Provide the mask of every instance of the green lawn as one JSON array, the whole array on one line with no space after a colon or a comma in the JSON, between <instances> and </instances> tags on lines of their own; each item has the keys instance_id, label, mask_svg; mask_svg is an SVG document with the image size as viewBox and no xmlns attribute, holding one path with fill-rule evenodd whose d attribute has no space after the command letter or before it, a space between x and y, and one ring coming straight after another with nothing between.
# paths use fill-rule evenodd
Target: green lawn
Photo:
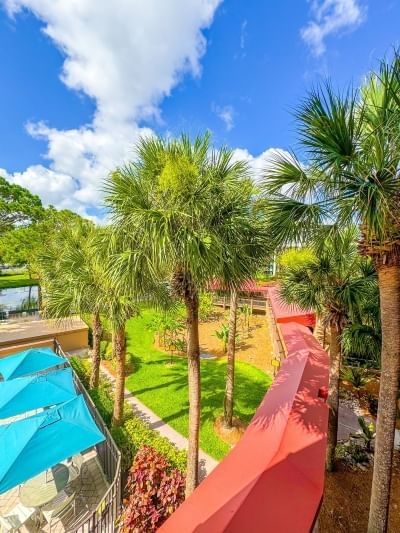
<instances>
[{"instance_id":1,"label":"green lawn","mask_svg":"<svg viewBox=\"0 0 400 533\"><path fill-rule=\"evenodd\" d=\"M153 315L153 310L145 309L141 316L130 320L127 326L128 351L134 364L134 372L127 379L127 388L146 405L180 433L188 436L187 366L186 359L182 357L174 357L174 364L169 365L170 357L153 347L153 333L146 328ZM213 431L213 420L222 413L226 366L225 360L201 361L202 395L202 412L200 436L200 447L216 459L221 459L229 450L229 446L220 440ZM261 400L272 381L271 377L249 364L236 362L235 415L246 421L250 421Z\"/></svg>"},{"instance_id":2,"label":"green lawn","mask_svg":"<svg viewBox=\"0 0 400 533\"><path fill-rule=\"evenodd\" d=\"M29 277L28 273L19 273L15 274L15 273L10 274L6 273L2 273L0 276L0 289L14 288L19 287L23 287L33 285L37 285L38 281L35 279Z\"/></svg>"}]
</instances>

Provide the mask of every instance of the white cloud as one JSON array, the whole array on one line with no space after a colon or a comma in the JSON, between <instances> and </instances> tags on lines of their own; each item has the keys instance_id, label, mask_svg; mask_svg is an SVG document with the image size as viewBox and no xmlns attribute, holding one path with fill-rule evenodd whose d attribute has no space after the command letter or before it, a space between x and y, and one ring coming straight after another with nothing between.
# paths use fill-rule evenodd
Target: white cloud
<instances>
[{"instance_id":1,"label":"white cloud","mask_svg":"<svg viewBox=\"0 0 400 533\"><path fill-rule=\"evenodd\" d=\"M186 73L198 77L201 73L200 60L206 49L206 42L202 30L210 26L215 12L221 0L149 0L145 2L129 0L70 0L64 2L53 0L1 0L11 16L16 16L23 8L32 11L44 24L43 30L65 56L61 78L68 88L83 92L95 100L96 110L92 123L69 130L58 130L43 123L29 124L27 130L31 135L45 139L48 144L47 157L50 162L46 173L41 166L31 167L19 175L29 176L32 181L28 186L44 187L39 192L43 199L57 180L65 187L65 176L69 176L76 187L68 192L75 209L99 204L101 183L109 171L125 161L139 136L151 134L151 129L139 127L143 118L159 118L159 105ZM63 206L64 199L53 196L55 206Z\"/></svg>"},{"instance_id":2,"label":"white cloud","mask_svg":"<svg viewBox=\"0 0 400 533\"><path fill-rule=\"evenodd\" d=\"M234 125L234 120L235 112L233 106L229 105L223 106L219 106L213 105L212 108L216 115L224 122L226 130L229 131L233 129Z\"/></svg>"},{"instance_id":3,"label":"white cloud","mask_svg":"<svg viewBox=\"0 0 400 533\"><path fill-rule=\"evenodd\" d=\"M266 150L257 156L252 155L247 149L238 148L234 152L233 156L234 160L243 160L248 162L253 178L256 182L259 181L264 173L273 162L278 155L284 155L285 157L292 158L290 152L280 148L270 148Z\"/></svg>"},{"instance_id":4,"label":"white cloud","mask_svg":"<svg viewBox=\"0 0 400 533\"><path fill-rule=\"evenodd\" d=\"M314 55L318 57L324 54L326 50L325 40L329 35L336 34L341 31L350 31L355 29L364 21L366 13L366 9L360 4L359 0L309 0L311 3L311 12L312 18L305 27L301 29L301 35L303 39L310 47Z\"/></svg>"}]
</instances>

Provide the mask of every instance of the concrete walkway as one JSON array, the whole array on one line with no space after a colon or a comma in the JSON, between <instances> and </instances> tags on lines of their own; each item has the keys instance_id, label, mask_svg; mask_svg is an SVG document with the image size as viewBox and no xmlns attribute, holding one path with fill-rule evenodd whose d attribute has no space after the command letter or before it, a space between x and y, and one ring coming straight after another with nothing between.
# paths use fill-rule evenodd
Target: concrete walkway
<instances>
[{"instance_id":1,"label":"concrete walkway","mask_svg":"<svg viewBox=\"0 0 400 533\"><path fill-rule=\"evenodd\" d=\"M188 440L160 418L131 393L128 389L125 389L125 398L132 408L136 416L143 420L150 428L158 432L161 436L165 437L174 444L175 444L177 448L187 450L188 448ZM202 480L217 466L218 462L200 449L199 456L199 479ZM102 363L101 368L101 372L106 379L114 385L115 379L114 377Z\"/></svg>"},{"instance_id":2,"label":"concrete walkway","mask_svg":"<svg viewBox=\"0 0 400 533\"><path fill-rule=\"evenodd\" d=\"M355 410L350 407L346 405L341 404L339 405L338 434L338 441L345 441L349 440L349 436L359 432L360 428L358 421L358 415ZM371 420L367 417L365 417L368 422Z\"/></svg>"}]
</instances>

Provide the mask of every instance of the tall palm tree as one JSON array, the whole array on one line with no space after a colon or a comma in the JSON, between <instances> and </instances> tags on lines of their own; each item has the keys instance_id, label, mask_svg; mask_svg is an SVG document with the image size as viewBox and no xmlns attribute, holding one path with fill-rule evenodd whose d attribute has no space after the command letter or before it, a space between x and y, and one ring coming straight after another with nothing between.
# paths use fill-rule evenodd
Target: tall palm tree
<instances>
[{"instance_id":1,"label":"tall palm tree","mask_svg":"<svg viewBox=\"0 0 400 533\"><path fill-rule=\"evenodd\" d=\"M224 426L229 429L233 426L235 368L235 359L237 332L238 289L256 275L257 271L267 262L267 258L271 255L271 243L264 218L256 200L258 192L251 183L246 181L242 186L237 203L241 210L241 217L237 216L235 232L229 232L225 237L226 247L225 245L226 256L222 264L223 277L222 281L224 285L230 292L229 329L227 347L227 364L226 383L224 399ZM241 271L247 276L240 280L237 273ZM235 275L232 277L232 270Z\"/></svg>"},{"instance_id":2,"label":"tall palm tree","mask_svg":"<svg viewBox=\"0 0 400 533\"><path fill-rule=\"evenodd\" d=\"M369 524L369 532L384 532L387 527L397 395L400 372L400 215L399 211L400 183L400 58L397 51L392 62L382 62L378 74L372 72L359 92L351 89L345 94L335 93L330 85L313 90L303 102L296 113L301 144L308 164L301 164L295 156L278 155L265 171L265 183L271 227L278 241L304 238L324 221L333 220L340 224L355 220L360 224L363 234L360 252L372 258L378 272L382 329L382 350L381 357L382 373L377 424L374 469Z\"/></svg>"},{"instance_id":3,"label":"tall palm tree","mask_svg":"<svg viewBox=\"0 0 400 533\"><path fill-rule=\"evenodd\" d=\"M78 221L67 227L61 228L38 258L38 267L47 296L45 311L46 315L58 318L63 318L71 314L76 313L83 315L90 314L93 334L90 386L96 388L99 382L100 360L100 345L102 333L101 316L101 307L97 296L101 291L102 286L101 277L96 266L98 252L95 245L95 240L99 231L88 221Z\"/></svg>"},{"instance_id":4,"label":"tall palm tree","mask_svg":"<svg viewBox=\"0 0 400 533\"><path fill-rule=\"evenodd\" d=\"M376 274L370 262L358 255L356 238L358 234L357 229L353 226L339 232L334 232L320 242L316 243L315 255L306 261L282 269L281 295L286 302L291 304L295 303L306 309L312 308L330 331L329 351L330 355L329 390L328 402L329 408L328 441L326 459L326 469L331 472L334 468L338 426L339 384L342 347L342 334L344 330L354 319L359 317L363 305L370 297L376 285Z\"/></svg>"},{"instance_id":5,"label":"tall palm tree","mask_svg":"<svg viewBox=\"0 0 400 533\"><path fill-rule=\"evenodd\" d=\"M125 251L130 252L132 238L141 244L144 256L148 258L149 268L158 279L167 278L174 295L183 301L186 309L189 406L189 434L186 494L190 494L197 485L201 388L200 381L199 310L199 291L206 287L211 278L224 278L228 273L231 283L250 274L245 265L228 261L229 254L235 253L235 235L239 230L243 212L241 197L244 182L248 182L248 169L245 163L233 160L233 153L225 147L217 151L211 149L209 135L195 137L193 144L186 135L176 140L165 140L158 138L141 139L136 148L136 160L123 168L117 169L110 177L106 185L106 202L110 209L115 233L118 239L125 242Z\"/></svg>"},{"instance_id":6,"label":"tall palm tree","mask_svg":"<svg viewBox=\"0 0 400 533\"><path fill-rule=\"evenodd\" d=\"M117 374L114 398L113 425L121 425L123 418L126 349L125 336L125 324L137 311L137 300L130 294L123 292L121 285L117 284L109 274L108 269L117 259L115 247L111 246L108 230L99 230L85 223L80 222L61 231L43 256L39 260L44 277L44 311L46 316L59 319L65 319L76 313L84 315L90 312L92 317L93 336L92 366L90 383L92 387L98 387L100 363L101 317L107 320L112 330L113 351L117 364ZM129 276L137 276L134 269ZM146 274L141 270L139 277Z\"/></svg>"}]
</instances>

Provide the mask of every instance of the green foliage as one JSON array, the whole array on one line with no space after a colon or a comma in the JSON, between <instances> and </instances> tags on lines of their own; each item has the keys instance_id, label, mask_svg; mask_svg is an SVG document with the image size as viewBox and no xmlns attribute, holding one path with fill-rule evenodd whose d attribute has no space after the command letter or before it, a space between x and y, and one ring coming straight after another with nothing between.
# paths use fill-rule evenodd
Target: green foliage
<instances>
[{"instance_id":1,"label":"green foliage","mask_svg":"<svg viewBox=\"0 0 400 533\"><path fill-rule=\"evenodd\" d=\"M342 341L343 354L348 364L358 364L379 369L380 367L380 357L382 338L379 319L372 322L366 323L358 323L350 324L343 330L341 339ZM365 321L366 311L365 306L361 311L361 316ZM375 302L375 309L379 314L379 303Z\"/></svg>"},{"instance_id":2,"label":"green foliage","mask_svg":"<svg viewBox=\"0 0 400 533\"><path fill-rule=\"evenodd\" d=\"M361 463L369 463L369 457L365 447L355 442L351 441L345 444L341 443L338 443L336 449L336 456L338 459L342 459L354 466Z\"/></svg>"},{"instance_id":3,"label":"green foliage","mask_svg":"<svg viewBox=\"0 0 400 533\"><path fill-rule=\"evenodd\" d=\"M167 438L161 436L155 431L149 428L143 421L136 417L130 417L122 427L113 429L112 432L118 446L119 446L124 457L124 464L131 464L133 458L142 445L149 445L163 455L171 467L175 467L184 472L186 469L186 451L177 449Z\"/></svg>"},{"instance_id":4,"label":"green foliage","mask_svg":"<svg viewBox=\"0 0 400 533\"><path fill-rule=\"evenodd\" d=\"M226 324L222 324L220 330L216 330L215 332L215 336L222 342L223 346L223 352L226 354L229 335L229 325L225 323Z\"/></svg>"},{"instance_id":5,"label":"green foliage","mask_svg":"<svg viewBox=\"0 0 400 533\"><path fill-rule=\"evenodd\" d=\"M9 183L5 178L0 177L0 235L13 228L17 225L25 225L40 219L43 214L43 208L40 200L38 196L32 194L26 189L18 185Z\"/></svg>"},{"instance_id":6,"label":"green foliage","mask_svg":"<svg viewBox=\"0 0 400 533\"><path fill-rule=\"evenodd\" d=\"M292 269L300 268L306 266L312 262L315 258L315 254L312 249L305 247L304 248L294 249L289 249L282 252L278 259L279 266L283 271L287 268Z\"/></svg>"},{"instance_id":7,"label":"green foliage","mask_svg":"<svg viewBox=\"0 0 400 533\"><path fill-rule=\"evenodd\" d=\"M69 360L72 367L78 376L86 390L89 390L90 377L91 369L91 364L89 359L85 359L77 357L71 357Z\"/></svg>"},{"instance_id":8,"label":"green foliage","mask_svg":"<svg viewBox=\"0 0 400 533\"><path fill-rule=\"evenodd\" d=\"M213 301L213 297L212 293L206 292L201 292L199 299L199 318L201 322L207 322L212 317L214 310Z\"/></svg>"},{"instance_id":9,"label":"green foliage","mask_svg":"<svg viewBox=\"0 0 400 533\"><path fill-rule=\"evenodd\" d=\"M368 380L365 368L349 367L345 367L341 369L341 379L350 383L351 383L354 388L358 391L365 386Z\"/></svg>"},{"instance_id":10,"label":"green foliage","mask_svg":"<svg viewBox=\"0 0 400 533\"><path fill-rule=\"evenodd\" d=\"M375 437L376 433L375 432L375 427L373 423L372 422L368 423L366 421L362 416L358 417L358 421L361 431L361 435L365 442L366 447L367 451L370 451L372 442Z\"/></svg>"},{"instance_id":11,"label":"green foliage","mask_svg":"<svg viewBox=\"0 0 400 533\"><path fill-rule=\"evenodd\" d=\"M27 273L15 274L12 275L3 273L0 276L0 290L3 289L20 287L33 286L38 284L37 279L32 278L31 279Z\"/></svg>"},{"instance_id":12,"label":"green foliage","mask_svg":"<svg viewBox=\"0 0 400 533\"><path fill-rule=\"evenodd\" d=\"M152 331L147 327L156 313L155 309L145 308L140 315L127 322L127 348L134 356L135 371L126 379L126 386L131 392L162 419L184 436L188 437L188 407L187 358L173 356L174 365L168 364L171 356L154 346ZM220 359L211 361L202 360L200 364L202 388L202 408L200 434L200 448L215 458L222 459L231 448L217 436L214 429L214 420L222 414L226 375L226 360ZM250 421L272 381L271 377L250 364L236 361L235 384L235 415L246 422Z\"/></svg>"},{"instance_id":13,"label":"green foliage","mask_svg":"<svg viewBox=\"0 0 400 533\"><path fill-rule=\"evenodd\" d=\"M139 448L144 445L151 446L165 457L171 467L175 467L185 472L186 467L186 452L182 450L178 450L169 440L161 436L156 432L148 427L145 422L134 416L131 408L126 401L124 411L124 422L121 427L113 428L111 431L116 443L120 449L123 457L123 468L128 469L132 463L132 461ZM99 412L107 426L111 428L114 401L111 386L106 380L101 379L98 389L89 389L89 385L91 369L91 363L89 359L85 359L73 357L70 360L71 365L88 391Z\"/></svg>"},{"instance_id":14,"label":"green foliage","mask_svg":"<svg viewBox=\"0 0 400 533\"><path fill-rule=\"evenodd\" d=\"M247 333L247 335L249 334L250 326L251 308L248 304L244 304L239 307L238 310L239 325L240 325L242 333L243 334Z\"/></svg>"},{"instance_id":15,"label":"green foliage","mask_svg":"<svg viewBox=\"0 0 400 533\"><path fill-rule=\"evenodd\" d=\"M234 159L232 150L225 147L216 150L211 147L209 134L197 137L192 141L184 134L178 139L142 138L136 146L136 161L112 172L106 185L106 202L114 217L116 234L125 236L123 246L126 252L132 250L132 242L137 239L144 254L152 266L153 273L177 279L174 275L187 274L197 291L204 289L213 277L232 283L251 278L258 265L265 256L269 238L262 222L262 213L255 214L254 205L254 187L249 177L248 163ZM175 283L170 284L180 299L183 294ZM131 198L127 204L125 198Z\"/></svg>"},{"instance_id":16,"label":"green foliage","mask_svg":"<svg viewBox=\"0 0 400 533\"><path fill-rule=\"evenodd\" d=\"M185 312L184 305L180 304L172 307L167 310L156 312L148 324L149 330L157 332L158 342L160 346L171 352L178 351L186 351L186 341Z\"/></svg>"},{"instance_id":17,"label":"green foliage","mask_svg":"<svg viewBox=\"0 0 400 533\"><path fill-rule=\"evenodd\" d=\"M113 349L112 344L111 342L106 340L107 341L101 341L100 346L100 353L101 359L111 361L113 358Z\"/></svg>"}]
</instances>

